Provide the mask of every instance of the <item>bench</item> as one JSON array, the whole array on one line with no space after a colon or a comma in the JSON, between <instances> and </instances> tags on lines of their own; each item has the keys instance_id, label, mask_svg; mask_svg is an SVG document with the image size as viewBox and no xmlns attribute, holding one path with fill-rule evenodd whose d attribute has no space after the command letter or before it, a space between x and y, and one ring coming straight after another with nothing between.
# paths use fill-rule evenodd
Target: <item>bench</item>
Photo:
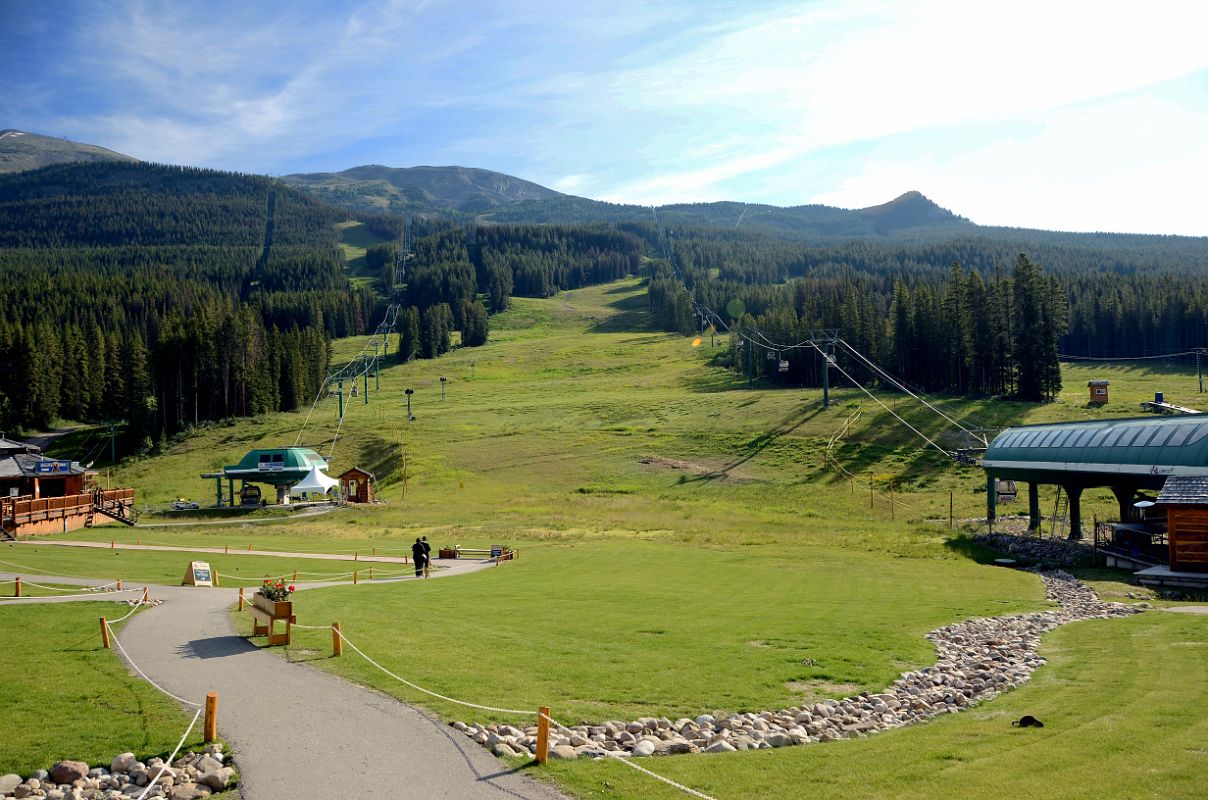
<instances>
[{"instance_id":1,"label":"bench","mask_svg":"<svg viewBox=\"0 0 1208 800\"><path fill-rule=\"evenodd\" d=\"M267 635L269 646L290 644L291 625L296 623L296 615L291 614L281 615L266 610L252 603L248 609L253 618L253 636ZM283 634L275 633L274 624L278 621L285 621L285 630Z\"/></svg>"}]
</instances>

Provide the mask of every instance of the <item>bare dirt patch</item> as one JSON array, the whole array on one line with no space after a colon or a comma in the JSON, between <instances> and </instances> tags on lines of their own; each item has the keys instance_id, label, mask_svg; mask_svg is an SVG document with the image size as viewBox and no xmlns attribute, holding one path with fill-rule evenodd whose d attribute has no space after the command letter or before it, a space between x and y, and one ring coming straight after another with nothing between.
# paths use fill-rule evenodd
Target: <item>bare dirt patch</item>
<instances>
[{"instance_id":1,"label":"bare dirt patch","mask_svg":"<svg viewBox=\"0 0 1208 800\"><path fill-rule=\"evenodd\" d=\"M839 698L851 696L860 690L860 686L848 683L834 683L818 680L808 681L789 681L784 684L796 697L805 702L814 702L830 698Z\"/></svg>"},{"instance_id":2,"label":"bare dirt patch","mask_svg":"<svg viewBox=\"0 0 1208 800\"><path fill-rule=\"evenodd\" d=\"M745 481L750 479L741 469L735 468L719 462L713 464L701 462L683 460L650 454L638 457L638 463L661 469L681 471L712 480Z\"/></svg>"}]
</instances>

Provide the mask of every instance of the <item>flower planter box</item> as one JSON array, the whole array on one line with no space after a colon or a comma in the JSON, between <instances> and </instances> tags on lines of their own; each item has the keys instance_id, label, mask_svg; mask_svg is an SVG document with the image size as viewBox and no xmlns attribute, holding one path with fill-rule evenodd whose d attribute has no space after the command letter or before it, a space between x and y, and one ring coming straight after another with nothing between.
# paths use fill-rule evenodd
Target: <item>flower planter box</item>
<instances>
[{"instance_id":1,"label":"flower planter box","mask_svg":"<svg viewBox=\"0 0 1208 800\"><path fill-rule=\"evenodd\" d=\"M292 601L274 601L257 593L253 597L250 612L253 618L253 636L267 635L270 645L290 644L290 627L297 620L292 613ZM276 621L283 621L285 625L285 631L282 635L275 632L274 627Z\"/></svg>"},{"instance_id":2,"label":"flower planter box","mask_svg":"<svg viewBox=\"0 0 1208 800\"><path fill-rule=\"evenodd\" d=\"M458 556L457 550L452 548L441 548L438 553L438 557L442 559L456 559Z\"/></svg>"},{"instance_id":3,"label":"flower planter box","mask_svg":"<svg viewBox=\"0 0 1208 800\"><path fill-rule=\"evenodd\" d=\"M292 601L273 601L257 593L253 595L253 602L254 606L264 611L276 619L284 619L292 616Z\"/></svg>"}]
</instances>

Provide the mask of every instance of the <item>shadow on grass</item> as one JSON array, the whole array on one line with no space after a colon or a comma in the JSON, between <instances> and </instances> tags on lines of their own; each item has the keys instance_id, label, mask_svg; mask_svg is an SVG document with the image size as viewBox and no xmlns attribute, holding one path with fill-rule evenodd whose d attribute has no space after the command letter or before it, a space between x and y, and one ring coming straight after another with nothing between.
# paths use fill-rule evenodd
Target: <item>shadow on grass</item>
<instances>
[{"instance_id":1,"label":"shadow on grass","mask_svg":"<svg viewBox=\"0 0 1208 800\"><path fill-rule=\"evenodd\" d=\"M979 564L989 565L994 563L996 559L1002 558L1006 555L976 542L970 534L961 534L944 542L944 547L951 552ZM1021 566L1026 566L1027 562L1013 555Z\"/></svg>"},{"instance_id":2,"label":"shadow on grass","mask_svg":"<svg viewBox=\"0 0 1208 800\"><path fill-rule=\"evenodd\" d=\"M710 482L728 477L729 472L750 460L773 444L782 437L790 434L821 412L821 407L816 407L811 411L803 413L795 412L785 417L775 427L744 444L742 454L719 468L691 478L685 478L682 483Z\"/></svg>"},{"instance_id":3,"label":"shadow on grass","mask_svg":"<svg viewBox=\"0 0 1208 800\"><path fill-rule=\"evenodd\" d=\"M594 333L651 332L660 332L650 311L645 294L635 294L609 303L608 307L618 312L593 324L589 330Z\"/></svg>"}]
</instances>

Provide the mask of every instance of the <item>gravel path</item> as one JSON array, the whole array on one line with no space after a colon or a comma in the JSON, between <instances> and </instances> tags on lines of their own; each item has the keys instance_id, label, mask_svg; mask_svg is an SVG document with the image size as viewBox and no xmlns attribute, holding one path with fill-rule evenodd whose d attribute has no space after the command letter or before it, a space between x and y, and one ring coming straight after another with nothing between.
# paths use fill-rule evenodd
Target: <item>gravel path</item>
<instances>
[{"instance_id":1,"label":"gravel path","mask_svg":"<svg viewBox=\"0 0 1208 800\"><path fill-rule=\"evenodd\" d=\"M119 635L122 646L148 677L171 693L201 703L209 690L219 693L218 732L230 743L241 774L242 800L260 800L356 797L491 799L562 800L563 795L509 767L437 719L381 693L352 684L308 665L291 663L237 635L227 613L238 597L236 590L154 586L151 595L164 603L134 616ZM437 574L441 577L462 574L491 566L490 562L459 561ZM412 577L393 582L402 593ZM63 583L77 581L49 576L45 579ZM346 648L345 657L358 658Z\"/></svg>"}]
</instances>

